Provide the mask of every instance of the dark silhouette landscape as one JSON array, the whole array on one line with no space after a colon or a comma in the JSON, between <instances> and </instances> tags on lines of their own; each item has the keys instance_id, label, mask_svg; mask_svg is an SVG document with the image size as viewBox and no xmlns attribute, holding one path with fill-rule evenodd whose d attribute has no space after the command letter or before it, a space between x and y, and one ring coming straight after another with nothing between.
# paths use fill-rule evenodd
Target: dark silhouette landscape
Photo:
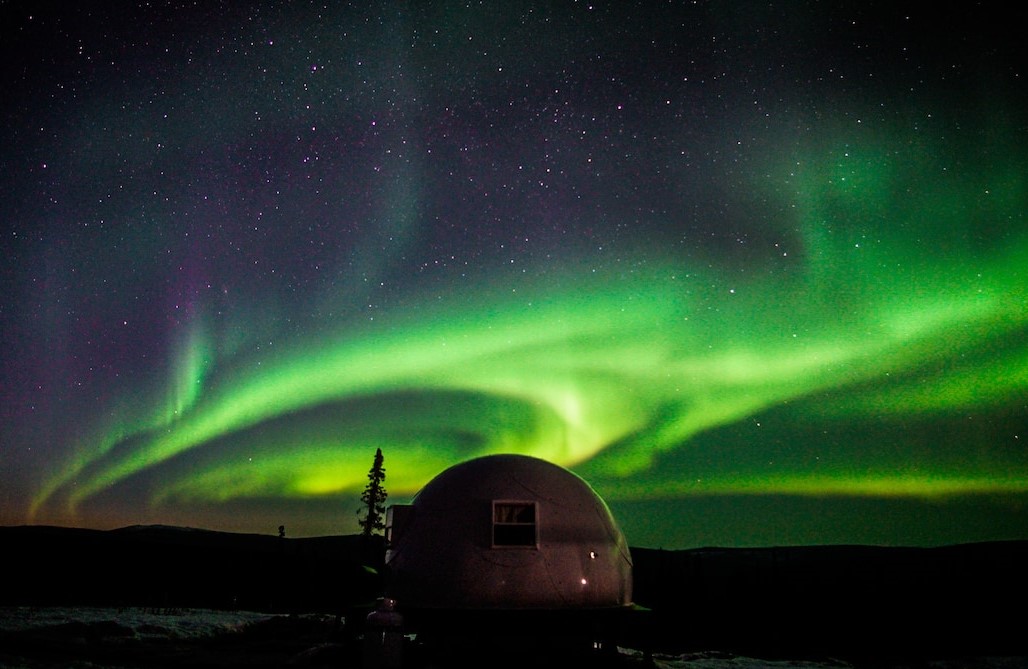
<instances>
[{"instance_id":1,"label":"dark silhouette landscape","mask_svg":"<svg viewBox=\"0 0 1028 669\"><path fill-rule=\"evenodd\" d=\"M381 538L353 536L290 538L157 526L131 527L109 531L27 526L0 528L6 571L0 601L3 616L51 607L111 609L114 620L95 626L71 622L42 631L0 631L0 666L61 666L71 658L118 666L274 666L289 664L360 666L353 640L383 587ZM1028 540L920 548L857 546L826 546L668 550L633 548L635 604L643 608L626 627L618 646L674 656L710 652L761 658L834 658L851 666L921 666L941 658L1028 658L1028 641L1023 633L1023 603L1028 600ZM192 648L121 640L113 646L110 639L140 634L118 626L117 611L144 611L171 616L194 609L274 614L217 645Z\"/></svg>"}]
</instances>

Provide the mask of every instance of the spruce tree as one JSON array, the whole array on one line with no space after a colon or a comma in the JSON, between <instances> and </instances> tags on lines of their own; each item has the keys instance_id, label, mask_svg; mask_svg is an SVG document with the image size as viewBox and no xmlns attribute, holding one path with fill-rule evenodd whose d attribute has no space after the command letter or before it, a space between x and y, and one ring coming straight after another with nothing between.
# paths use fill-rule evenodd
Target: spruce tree
<instances>
[{"instance_id":1,"label":"spruce tree","mask_svg":"<svg viewBox=\"0 0 1028 669\"><path fill-rule=\"evenodd\" d=\"M368 474L368 482L361 497L365 510L365 516L358 520L364 537L369 537L377 531L385 530L385 501L387 497L387 492L382 483L386 477L386 471L383 465L383 455L379 447L376 452L372 466Z\"/></svg>"}]
</instances>

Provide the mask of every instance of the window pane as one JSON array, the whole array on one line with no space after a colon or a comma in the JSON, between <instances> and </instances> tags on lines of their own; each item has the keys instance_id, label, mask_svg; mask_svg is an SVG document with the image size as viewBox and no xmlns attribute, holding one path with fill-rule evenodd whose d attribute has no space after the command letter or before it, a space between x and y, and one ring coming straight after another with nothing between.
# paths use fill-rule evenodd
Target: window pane
<instances>
[{"instance_id":1,"label":"window pane","mask_svg":"<svg viewBox=\"0 0 1028 669\"><path fill-rule=\"evenodd\" d=\"M494 503L494 522L499 523L535 523L535 503Z\"/></svg>"},{"instance_id":2,"label":"window pane","mask_svg":"<svg viewBox=\"0 0 1028 669\"><path fill-rule=\"evenodd\" d=\"M492 542L494 546L536 546L536 506L534 502L493 502L493 533Z\"/></svg>"}]
</instances>

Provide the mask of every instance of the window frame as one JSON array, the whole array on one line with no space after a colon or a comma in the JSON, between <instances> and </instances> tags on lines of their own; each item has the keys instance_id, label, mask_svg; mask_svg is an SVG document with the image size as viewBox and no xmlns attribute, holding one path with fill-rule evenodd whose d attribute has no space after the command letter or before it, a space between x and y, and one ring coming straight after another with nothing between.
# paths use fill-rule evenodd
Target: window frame
<instances>
[{"instance_id":1,"label":"window frame","mask_svg":"<svg viewBox=\"0 0 1028 669\"><path fill-rule=\"evenodd\" d=\"M534 500L512 499L494 499L491 505L491 526L490 547L496 549L539 549L539 504ZM524 521L499 521L497 515L497 507L530 507L532 511L532 520L528 522ZM526 533L530 526L532 534L532 539L530 543L524 540L518 541L497 541L497 529L500 528L502 534L512 535L516 538L522 533Z\"/></svg>"}]
</instances>

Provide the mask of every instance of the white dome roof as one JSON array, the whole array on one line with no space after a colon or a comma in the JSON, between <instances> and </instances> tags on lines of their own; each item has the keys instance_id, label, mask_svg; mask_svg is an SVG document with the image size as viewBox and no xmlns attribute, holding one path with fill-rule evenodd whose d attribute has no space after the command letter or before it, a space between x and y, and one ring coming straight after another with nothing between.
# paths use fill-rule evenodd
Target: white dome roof
<instances>
[{"instance_id":1,"label":"white dome roof","mask_svg":"<svg viewBox=\"0 0 1028 669\"><path fill-rule=\"evenodd\" d=\"M543 460L521 455L493 455L472 460L450 467L427 484L406 509L393 507L392 541L387 556L391 585L389 594L403 606L430 608L528 609L612 608L631 604L631 559L627 543L605 503L583 479L566 469Z\"/></svg>"}]
</instances>

